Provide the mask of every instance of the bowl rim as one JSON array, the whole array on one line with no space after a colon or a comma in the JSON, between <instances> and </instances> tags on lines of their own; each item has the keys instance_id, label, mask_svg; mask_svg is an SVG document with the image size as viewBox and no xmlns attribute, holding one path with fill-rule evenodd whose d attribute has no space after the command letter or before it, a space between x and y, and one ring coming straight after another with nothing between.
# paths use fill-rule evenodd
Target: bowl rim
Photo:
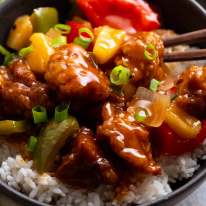
<instances>
[{"instance_id":1,"label":"bowl rim","mask_svg":"<svg viewBox=\"0 0 206 206\"><path fill-rule=\"evenodd\" d=\"M191 193L194 188L196 189L199 185L204 182L204 179L206 179L206 165L203 167L198 169L196 172L187 182L177 189L173 191L167 195L153 201L152 202L139 205L140 206L154 206L167 204L169 200L171 200L184 193ZM23 193L18 191L7 184L1 180L0 181L0 192L2 192L6 197L10 198L15 201L15 200L22 204L36 206L50 206L49 204L38 202L40 201L31 198L27 195ZM193 4L201 11L206 14L206 10L199 2L198 4L198 0L188 0ZM6 0L8 1L4 1L1 3L0 10L3 8L7 7L13 0Z\"/></svg>"},{"instance_id":2,"label":"bowl rim","mask_svg":"<svg viewBox=\"0 0 206 206\"><path fill-rule=\"evenodd\" d=\"M179 188L173 191L167 195L151 202L152 203L147 203L139 205L140 206L150 206L165 205L163 204L168 202L167 201L176 197L176 196L189 191L190 189L191 191L194 186L196 188L204 182L204 179L206 179L206 167L205 167L201 169L201 171L197 174L193 174L196 176L192 176L189 181ZM38 202L40 201L31 198L27 195L18 191L2 181L1 179L0 182L0 191L4 191L3 192L7 197L11 197L13 200L17 200L23 203L23 202L28 201L26 202L28 205L37 206L50 206L49 204Z\"/></svg>"}]
</instances>

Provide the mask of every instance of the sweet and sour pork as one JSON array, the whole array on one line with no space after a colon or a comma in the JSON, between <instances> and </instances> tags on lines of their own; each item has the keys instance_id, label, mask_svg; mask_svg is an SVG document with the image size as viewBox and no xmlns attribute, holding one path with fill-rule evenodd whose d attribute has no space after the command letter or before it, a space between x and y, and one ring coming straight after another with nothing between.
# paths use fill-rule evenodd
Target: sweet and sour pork
<instances>
[{"instance_id":1,"label":"sweet and sour pork","mask_svg":"<svg viewBox=\"0 0 206 206\"><path fill-rule=\"evenodd\" d=\"M115 170L112 165L104 156L102 151L98 145L93 133L90 129L86 128L82 128L79 134L76 139L72 148L72 152L63 158L63 161L57 171L57 176L61 179L66 180L66 182L79 186L79 185L84 186L91 186L93 183L94 185L98 182L101 181L107 184L113 184L117 182L118 176Z\"/></svg>"},{"instance_id":2,"label":"sweet and sour pork","mask_svg":"<svg viewBox=\"0 0 206 206\"><path fill-rule=\"evenodd\" d=\"M177 83L177 93L178 95L176 99L176 103L192 115L196 116L197 117L202 118L205 116L206 112L206 67L204 66L191 66L191 67L187 69L184 73L179 76Z\"/></svg>"},{"instance_id":3,"label":"sweet and sour pork","mask_svg":"<svg viewBox=\"0 0 206 206\"><path fill-rule=\"evenodd\" d=\"M48 95L49 91L47 85L38 81L30 69L28 64L22 60L16 59L7 67L0 67L0 85L1 113L0 111L1 116L19 116L30 117L31 115L32 107L40 105L44 106L47 108L51 108L52 104Z\"/></svg>"},{"instance_id":4,"label":"sweet and sour pork","mask_svg":"<svg viewBox=\"0 0 206 206\"><path fill-rule=\"evenodd\" d=\"M68 44L57 49L54 55L52 55L48 64L48 68L46 73L45 78L50 86L55 87L59 92L62 99L67 100L76 100L83 101L83 103L88 102L98 102L104 100L108 97L110 92L109 83L108 79L102 71L94 65L88 53L82 48L73 44Z\"/></svg>"},{"instance_id":5,"label":"sweet and sour pork","mask_svg":"<svg viewBox=\"0 0 206 206\"><path fill-rule=\"evenodd\" d=\"M99 126L97 131L97 135L100 140L105 140L110 146L115 153L131 165L136 168L152 174L160 174L160 168L155 162L152 157L152 153L151 148L149 137L149 133L145 127L133 119L128 112L122 111L117 111L114 106L110 103L106 103L103 108L102 117L103 115L103 124Z\"/></svg>"},{"instance_id":6,"label":"sweet and sour pork","mask_svg":"<svg viewBox=\"0 0 206 206\"><path fill-rule=\"evenodd\" d=\"M139 82L148 84L151 79L154 78L161 80L165 77L165 73L161 65L162 63L163 58L164 46L160 36L155 33L151 32L139 32L132 35L128 36L121 48L121 50L120 55L117 56L115 61L117 65L121 64L127 67L131 70L132 76L132 81L137 84ZM156 58L152 61L145 58L145 49L147 48L149 52L153 48L149 48L149 44L150 45L155 48L156 54Z\"/></svg>"}]
</instances>

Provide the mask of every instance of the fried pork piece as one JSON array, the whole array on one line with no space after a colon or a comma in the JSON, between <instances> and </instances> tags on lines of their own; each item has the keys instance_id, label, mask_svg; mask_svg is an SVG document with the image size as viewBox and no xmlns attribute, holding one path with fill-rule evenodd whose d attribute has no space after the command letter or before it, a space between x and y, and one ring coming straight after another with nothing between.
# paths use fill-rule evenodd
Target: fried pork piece
<instances>
[{"instance_id":1,"label":"fried pork piece","mask_svg":"<svg viewBox=\"0 0 206 206\"><path fill-rule=\"evenodd\" d=\"M70 184L81 186L86 186L86 187L97 184L101 181L107 184L112 184L117 183L118 177L115 171L110 163L103 155L101 150L97 144L96 140L93 135L90 129L82 128L79 134L76 138L73 148L72 153L64 157L63 161L61 165L57 171L57 177L65 181Z\"/></svg>"},{"instance_id":2,"label":"fried pork piece","mask_svg":"<svg viewBox=\"0 0 206 206\"><path fill-rule=\"evenodd\" d=\"M179 78L177 82L177 92L178 96L176 99L176 103L180 106L186 111L195 116L199 118L204 118L206 114L206 66L203 67L193 66L189 68L179 77Z\"/></svg>"},{"instance_id":3,"label":"fried pork piece","mask_svg":"<svg viewBox=\"0 0 206 206\"><path fill-rule=\"evenodd\" d=\"M104 121L102 125L98 127L97 131L97 135L99 139L106 140L110 145L112 149L115 153L126 161L133 166L149 173L156 174L160 174L160 167L156 165L153 159L149 139L149 133L143 126L138 123L132 118L128 112L120 111L115 108L111 103L106 103L103 108L102 116Z\"/></svg>"},{"instance_id":4,"label":"fried pork piece","mask_svg":"<svg viewBox=\"0 0 206 206\"><path fill-rule=\"evenodd\" d=\"M32 107L39 105L46 106L44 107L50 108L52 104L51 103L48 96L48 89L46 85L38 81L30 69L27 63L22 60L18 59L10 64L7 68L5 67L0 67L0 92L1 104L0 102L1 109L0 116L19 116L30 117L31 113Z\"/></svg>"},{"instance_id":5,"label":"fried pork piece","mask_svg":"<svg viewBox=\"0 0 206 206\"><path fill-rule=\"evenodd\" d=\"M162 40L161 41L160 36L155 33L151 32L140 32L128 37L128 38L123 45L121 49L121 54L117 57L115 61L117 65L123 65L127 67L131 70L132 74L132 78L133 82L139 82L139 81L143 82L147 84L153 78L155 78L161 80L165 77L165 73L161 66L163 57L164 48ZM157 58L154 59L156 60L151 61L146 59L144 53L144 52L148 45L153 45L155 48L158 54Z\"/></svg>"},{"instance_id":6,"label":"fried pork piece","mask_svg":"<svg viewBox=\"0 0 206 206\"><path fill-rule=\"evenodd\" d=\"M98 102L106 99L109 95L110 90L109 87L109 82L107 78L101 70L95 67L95 65L93 64L89 55L84 49L78 46L72 44L68 44L70 45L63 46L56 50L55 54L51 57L49 62L47 72L46 70L45 78L49 84L57 89L60 93L61 97L65 100L83 100L82 104L83 103L88 102Z\"/></svg>"}]
</instances>

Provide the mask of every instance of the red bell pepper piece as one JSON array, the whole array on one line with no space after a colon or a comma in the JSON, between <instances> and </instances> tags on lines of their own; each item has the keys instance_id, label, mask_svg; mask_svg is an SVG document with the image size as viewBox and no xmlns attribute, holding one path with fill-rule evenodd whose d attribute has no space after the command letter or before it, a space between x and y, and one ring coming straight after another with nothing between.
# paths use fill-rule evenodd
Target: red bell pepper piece
<instances>
[{"instance_id":1,"label":"red bell pepper piece","mask_svg":"<svg viewBox=\"0 0 206 206\"><path fill-rule=\"evenodd\" d=\"M168 125L164 123L161 127L157 128L154 139L155 146L157 147L158 152L160 152L160 154L171 155L180 155L184 153L193 151L196 148L206 139L206 121L203 121L202 124L202 128L200 132L195 139L184 139L178 136Z\"/></svg>"},{"instance_id":2,"label":"red bell pepper piece","mask_svg":"<svg viewBox=\"0 0 206 206\"><path fill-rule=\"evenodd\" d=\"M87 17L94 26L107 25L111 26L116 28L123 29L130 33L133 33L137 31L148 31L153 30L159 28L158 14L154 13L147 3L142 0L76 0L79 7Z\"/></svg>"},{"instance_id":3,"label":"red bell pepper piece","mask_svg":"<svg viewBox=\"0 0 206 206\"><path fill-rule=\"evenodd\" d=\"M71 27L71 32L68 34L67 39L68 43L72 43L77 36L78 38L79 33L79 29L82 27L84 27L83 23L79 22L72 21L68 21L67 24L68 25Z\"/></svg>"}]
</instances>

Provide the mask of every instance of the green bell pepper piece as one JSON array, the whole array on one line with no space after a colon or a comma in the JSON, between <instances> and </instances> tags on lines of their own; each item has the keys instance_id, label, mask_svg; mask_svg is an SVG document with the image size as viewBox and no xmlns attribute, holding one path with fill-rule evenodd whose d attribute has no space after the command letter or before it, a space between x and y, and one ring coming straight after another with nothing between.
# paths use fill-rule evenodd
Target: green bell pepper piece
<instances>
[{"instance_id":1,"label":"green bell pepper piece","mask_svg":"<svg viewBox=\"0 0 206 206\"><path fill-rule=\"evenodd\" d=\"M51 7L41 7L43 8L34 9L34 11L32 15L31 16L31 20L33 25L34 31L34 32L38 32L45 33L51 28L55 25L58 24L59 20L58 16L58 12L55 8Z\"/></svg>"},{"instance_id":2,"label":"green bell pepper piece","mask_svg":"<svg viewBox=\"0 0 206 206\"><path fill-rule=\"evenodd\" d=\"M79 130L79 125L75 117L69 116L67 119L61 122L57 122L54 120L52 120L46 124L46 125L42 130L38 138L38 143L36 149L34 153L34 161L36 169L40 172L43 172L48 171L51 169L54 162L56 156L60 150L64 145L67 139L73 137L75 133Z\"/></svg>"},{"instance_id":3,"label":"green bell pepper piece","mask_svg":"<svg viewBox=\"0 0 206 206\"><path fill-rule=\"evenodd\" d=\"M29 126L28 122L24 121L19 121L7 120L4 120L0 121L0 135L9 135L13 134L26 132L29 128Z\"/></svg>"}]
</instances>

